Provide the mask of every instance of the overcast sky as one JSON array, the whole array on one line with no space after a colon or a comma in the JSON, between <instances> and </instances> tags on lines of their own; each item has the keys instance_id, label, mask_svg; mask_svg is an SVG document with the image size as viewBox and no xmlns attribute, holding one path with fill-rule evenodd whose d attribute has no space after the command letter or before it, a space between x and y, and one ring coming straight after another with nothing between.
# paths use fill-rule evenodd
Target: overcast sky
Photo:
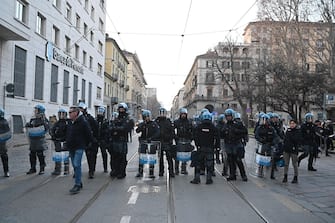
<instances>
[{"instance_id":1,"label":"overcast sky","mask_svg":"<svg viewBox=\"0 0 335 223\"><path fill-rule=\"evenodd\" d=\"M182 86L184 81L190 70L196 56L206 53L207 50L214 47L217 43L224 41L228 35L242 43L242 38L243 30L249 22L256 20L257 6L254 0L107 0L107 5L106 32L119 43L120 48L137 54L141 63L145 78L148 84L147 87L153 87L157 88L157 93L158 101L169 110L172 104L172 100Z\"/></svg>"}]
</instances>

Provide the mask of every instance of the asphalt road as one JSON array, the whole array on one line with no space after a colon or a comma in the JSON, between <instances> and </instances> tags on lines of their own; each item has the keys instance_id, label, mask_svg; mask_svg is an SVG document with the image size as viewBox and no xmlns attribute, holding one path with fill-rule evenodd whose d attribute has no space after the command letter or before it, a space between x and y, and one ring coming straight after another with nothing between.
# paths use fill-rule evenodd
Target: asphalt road
<instances>
[{"instance_id":1,"label":"asphalt road","mask_svg":"<svg viewBox=\"0 0 335 223\"><path fill-rule=\"evenodd\" d=\"M27 145L20 145L12 148L9 154L12 161L10 165L11 169L11 178L0 178L0 222L24 222L28 223L49 222L88 222L138 223L143 222L176 222L180 223L189 222L256 222L335 222L334 210L335 194L334 158L322 156L317 162L318 171L313 173L306 170L306 161L302 162L300 169L299 184L281 184L282 168L276 172L277 180L271 180L265 174L265 178L254 177L253 152L256 143L251 139L247 146L246 163L248 170L248 182L243 182L239 176L236 182L228 182L220 174L222 165L216 165L217 174L212 185L205 185L205 176L202 176L201 184L195 185L189 183L193 176L193 169L188 167L189 175L181 175L169 179L167 175L158 178L158 166L155 170L156 179L152 180L147 177L148 169L145 169L144 178L136 178L138 162L137 149L137 140L135 139L129 146L127 177L121 180L109 178L109 174L103 172L101 156L98 157L97 171L94 179L88 179L86 157L83 157L83 189L78 195L70 195L69 190L73 185L74 181L71 176L51 176L53 165L51 159L51 148L47 153L48 164L46 174L42 175L26 175L25 171L29 169ZM289 175L289 180L293 176Z\"/></svg>"}]
</instances>

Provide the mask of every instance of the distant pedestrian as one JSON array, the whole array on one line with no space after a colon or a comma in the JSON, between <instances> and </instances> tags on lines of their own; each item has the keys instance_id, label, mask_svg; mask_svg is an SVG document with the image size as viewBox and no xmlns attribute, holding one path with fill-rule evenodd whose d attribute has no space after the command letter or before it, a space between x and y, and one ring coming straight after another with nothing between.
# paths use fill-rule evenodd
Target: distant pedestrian
<instances>
[{"instance_id":1,"label":"distant pedestrian","mask_svg":"<svg viewBox=\"0 0 335 223\"><path fill-rule=\"evenodd\" d=\"M88 148L88 144L94 141L90 127L88 123L84 117L80 112L79 107L74 106L70 108L69 113L70 119L71 121L68 127L67 132L66 139L66 143L70 153L70 156L73 168L74 168L75 184L70 191L71 194L75 194L79 193L83 186L81 178L82 174L81 163L83 154L85 149Z\"/></svg>"},{"instance_id":2,"label":"distant pedestrian","mask_svg":"<svg viewBox=\"0 0 335 223\"><path fill-rule=\"evenodd\" d=\"M292 183L298 183L298 154L299 150L298 149L301 144L301 139L302 141L301 135L301 131L297 126L297 122L294 120L290 120L289 124L289 128L287 130L285 134L283 146L284 154L283 153L285 165L284 170L284 177L282 182L285 183L287 182L287 177L290 159L292 160L292 164L294 169L294 177L292 181Z\"/></svg>"},{"instance_id":3,"label":"distant pedestrian","mask_svg":"<svg viewBox=\"0 0 335 223\"><path fill-rule=\"evenodd\" d=\"M40 168L39 175L44 174L46 164L45 160L44 151L48 149L47 144L45 136L49 129L49 123L45 115L45 107L39 104L34 107L34 115L26 125L27 130L30 144L30 155L29 153L30 163L31 167L27 173L28 174L36 173L36 162L38 158L40 164Z\"/></svg>"},{"instance_id":4,"label":"distant pedestrian","mask_svg":"<svg viewBox=\"0 0 335 223\"><path fill-rule=\"evenodd\" d=\"M9 177L8 158L6 142L11 138L11 133L10 128L8 122L5 118L5 111L2 109L0 109L0 154L3 166L4 173L4 177Z\"/></svg>"}]
</instances>

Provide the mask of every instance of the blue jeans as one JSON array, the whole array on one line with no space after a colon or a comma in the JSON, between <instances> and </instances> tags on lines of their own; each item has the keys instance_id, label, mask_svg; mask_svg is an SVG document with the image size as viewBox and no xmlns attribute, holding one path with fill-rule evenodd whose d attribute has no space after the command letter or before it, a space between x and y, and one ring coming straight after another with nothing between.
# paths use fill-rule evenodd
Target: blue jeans
<instances>
[{"instance_id":1,"label":"blue jeans","mask_svg":"<svg viewBox=\"0 0 335 223\"><path fill-rule=\"evenodd\" d=\"M83 155L84 149L78 149L74 151L70 151L70 155L72 163L73 169L74 167L75 181L75 185L81 185L81 177L82 173L81 168L82 157Z\"/></svg>"}]
</instances>

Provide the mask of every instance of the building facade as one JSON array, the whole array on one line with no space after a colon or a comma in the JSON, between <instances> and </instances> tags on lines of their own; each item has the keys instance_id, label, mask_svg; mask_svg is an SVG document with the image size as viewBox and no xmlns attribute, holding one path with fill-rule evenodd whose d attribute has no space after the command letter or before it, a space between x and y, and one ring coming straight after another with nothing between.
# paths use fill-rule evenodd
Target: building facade
<instances>
[{"instance_id":1,"label":"building facade","mask_svg":"<svg viewBox=\"0 0 335 223\"><path fill-rule=\"evenodd\" d=\"M111 38L106 35L105 68L105 72L104 77L105 75L104 86L105 87L104 94L104 104L107 108L107 118L109 118L112 112L116 111L115 105L121 102L126 102L126 95L129 90L129 86L127 83L128 60L123 52L120 48L116 41L112 38Z\"/></svg>"},{"instance_id":2,"label":"building facade","mask_svg":"<svg viewBox=\"0 0 335 223\"><path fill-rule=\"evenodd\" d=\"M83 101L87 104L89 113L95 114L95 107L103 104L104 70L105 35L105 0L67 0L37 1L15 0L4 0L1 5L7 10L2 10L0 14L0 85L5 87L0 90L0 95L3 99L1 105L6 111L7 115L13 119L13 126L14 132L21 132L25 122L33 113L33 108L37 103L46 106L46 116L56 115L59 108L69 108L69 106L76 105L79 101Z\"/></svg>"},{"instance_id":3,"label":"building facade","mask_svg":"<svg viewBox=\"0 0 335 223\"><path fill-rule=\"evenodd\" d=\"M129 107L129 111L131 116L137 121L138 119L142 119L141 116L141 109L145 109L146 107L146 100L147 96L146 91L146 87L147 83L144 77L144 74L141 65L140 61L136 53L132 53L127 51L123 51L129 62L129 64L127 68L127 80L128 88L131 90L127 91L126 101Z\"/></svg>"}]
</instances>

